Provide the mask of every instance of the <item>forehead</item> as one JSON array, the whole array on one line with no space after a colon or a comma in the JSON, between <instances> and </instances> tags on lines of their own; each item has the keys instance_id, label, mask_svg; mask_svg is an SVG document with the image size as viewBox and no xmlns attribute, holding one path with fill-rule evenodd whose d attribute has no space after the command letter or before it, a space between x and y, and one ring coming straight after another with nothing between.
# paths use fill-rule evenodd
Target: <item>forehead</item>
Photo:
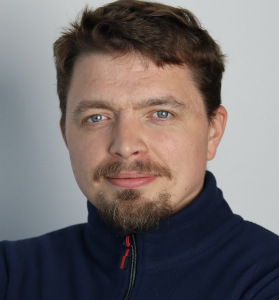
<instances>
[{"instance_id":1,"label":"forehead","mask_svg":"<svg viewBox=\"0 0 279 300\"><path fill-rule=\"evenodd\" d=\"M144 101L149 99L166 98L170 98L177 99L178 102L184 102L196 106L202 105L201 96L192 78L190 70L186 66L166 65L163 67L158 67L149 60L139 55L129 54L116 57L106 54L88 54L78 58L75 64L67 101L67 107L71 107L81 101L88 100L108 101L113 105L125 105L128 103Z\"/></svg>"}]
</instances>

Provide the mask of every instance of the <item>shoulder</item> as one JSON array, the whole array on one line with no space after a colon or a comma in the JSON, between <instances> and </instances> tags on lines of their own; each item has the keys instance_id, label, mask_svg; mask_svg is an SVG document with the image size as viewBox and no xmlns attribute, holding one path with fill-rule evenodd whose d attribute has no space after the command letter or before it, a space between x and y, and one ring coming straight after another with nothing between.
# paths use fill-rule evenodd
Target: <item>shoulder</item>
<instances>
[{"instance_id":1,"label":"shoulder","mask_svg":"<svg viewBox=\"0 0 279 300\"><path fill-rule=\"evenodd\" d=\"M279 236L268 230L258 225L248 221L243 221L241 231L236 239L235 248L235 254L239 261L241 261L242 271L242 277L249 280L249 289L246 291L244 299L273 299L272 296L279 296Z\"/></svg>"},{"instance_id":2,"label":"shoulder","mask_svg":"<svg viewBox=\"0 0 279 300\"><path fill-rule=\"evenodd\" d=\"M83 239L83 235L85 224L78 224L54 231L37 237L19 240L17 241L4 241L0 242L0 269L3 264L7 264L12 265L19 262L22 263L25 261L34 260L38 257L42 256L49 257L53 252L61 253L68 248L70 243L74 247ZM59 249L59 252L56 251Z\"/></svg>"},{"instance_id":3,"label":"shoulder","mask_svg":"<svg viewBox=\"0 0 279 300\"><path fill-rule=\"evenodd\" d=\"M238 223L237 230L232 230L230 237L226 240L227 246L233 254L237 259L237 261L242 260L242 264L248 266L252 268L259 268L260 264L264 268L270 266L270 268L277 266L279 270L279 236L272 232L254 223L242 219L241 222Z\"/></svg>"},{"instance_id":4,"label":"shoulder","mask_svg":"<svg viewBox=\"0 0 279 300\"><path fill-rule=\"evenodd\" d=\"M242 229L239 235L239 240L243 242L239 244L253 252L257 253L258 252L263 253L267 252L269 253L274 252L279 257L279 253L275 251L279 249L279 236L272 232L256 224L249 221L243 221L242 225Z\"/></svg>"},{"instance_id":5,"label":"shoulder","mask_svg":"<svg viewBox=\"0 0 279 300\"><path fill-rule=\"evenodd\" d=\"M84 250L84 232L85 224L79 224L45 234L38 237L25 239L16 241L4 241L0 242L0 276L1 280L0 287L0 299L6 299L9 285L10 289L15 289L15 286L20 284L28 278L30 282L36 285L45 276L50 279L56 269L70 262L74 252L79 253Z\"/></svg>"},{"instance_id":6,"label":"shoulder","mask_svg":"<svg viewBox=\"0 0 279 300\"><path fill-rule=\"evenodd\" d=\"M74 236L79 236L83 231L86 224L85 222L84 224L80 224L74 225L64 228L53 231L36 237L28 238L14 241L10 241L6 240L0 242L0 246L3 248L9 249L16 248L23 248L31 246L39 246L40 244L55 243L56 241L60 241L71 238Z\"/></svg>"}]
</instances>

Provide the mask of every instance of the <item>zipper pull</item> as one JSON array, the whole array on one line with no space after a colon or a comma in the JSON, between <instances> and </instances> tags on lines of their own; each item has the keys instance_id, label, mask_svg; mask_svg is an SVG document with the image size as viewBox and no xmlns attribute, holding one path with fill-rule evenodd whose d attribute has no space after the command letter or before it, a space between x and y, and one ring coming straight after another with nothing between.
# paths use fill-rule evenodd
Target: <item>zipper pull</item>
<instances>
[{"instance_id":1,"label":"zipper pull","mask_svg":"<svg viewBox=\"0 0 279 300\"><path fill-rule=\"evenodd\" d=\"M131 244L130 241L130 235L127 235L125 239L125 246L126 248L125 253L122 258L120 266L120 269L127 269L128 265L128 264L130 260L128 256Z\"/></svg>"}]
</instances>

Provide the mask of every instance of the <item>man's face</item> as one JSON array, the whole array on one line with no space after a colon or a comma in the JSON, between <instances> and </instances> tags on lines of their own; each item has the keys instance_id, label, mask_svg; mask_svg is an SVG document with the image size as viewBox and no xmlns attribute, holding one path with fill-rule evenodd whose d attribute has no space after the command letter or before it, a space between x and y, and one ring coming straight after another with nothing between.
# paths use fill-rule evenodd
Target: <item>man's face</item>
<instances>
[{"instance_id":1,"label":"man's face","mask_svg":"<svg viewBox=\"0 0 279 300\"><path fill-rule=\"evenodd\" d=\"M67 100L66 121L64 131L64 138L69 151L74 174L80 188L90 202L100 210L103 215L110 214L111 223L121 222L115 226L127 231L135 231L139 229L147 229L157 224L158 220L180 210L193 200L202 189L207 161L213 158L224 127L218 119L209 124L201 96L192 80L189 69L176 66L166 66L159 68L141 56L127 55L116 58L103 54L91 54L79 58L75 65ZM146 225L142 219L157 219L150 225ZM130 220L120 221L128 215ZM112 211L108 212L112 206Z\"/></svg>"}]
</instances>

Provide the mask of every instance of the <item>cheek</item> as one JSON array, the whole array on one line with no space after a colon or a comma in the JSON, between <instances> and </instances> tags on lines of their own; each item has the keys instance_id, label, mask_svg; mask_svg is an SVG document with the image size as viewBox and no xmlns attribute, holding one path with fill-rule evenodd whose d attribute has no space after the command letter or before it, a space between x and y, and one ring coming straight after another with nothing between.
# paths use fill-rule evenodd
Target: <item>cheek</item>
<instances>
[{"instance_id":1,"label":"cheek","mask_svg":"<svg viewBox=\"0 0 279 300\"><path fill-rule=\"evenodd\" d=\"M161 133L152 138L149 139L151 147L150 148L158 153L161 153L161 157L165 157L169 160L175 160L188 159L195 159L195 157L206 157L207 153L207 147L208 145L206 131L200 131L196 132L184 130L182 131L174 131L167 133Z\"/></svg>"},{"instance_id":2,"label":"cheek","mask_svg":"<svg viewBox=\"0 0 279 300\"><path fill-rule=\"evenodd\" d=\"M167 133L161 134L154 138L151 147L152 151L158 159L171 169L174 177L177 181L188 179L192 179L190 177L203 176L206 167L207 157L207 139L206 130L202 129L203 130L193 130L187 129L174 131Z\"/></svg>"},{"instance_id":3,"label":"cheek","mask_svg":"<svg viewBox=\"0 0 279 300\"><path fill-rule=\"evenodd\" d=\"M68 143L68 147L70 155L71 164L75 175L79 175L83 173L87 173L88 171L92 172L92 171L100 162L105 153L104 144L103 146L102 140L98 140L97 138L93 138L88 136L89 137L79 137L74 139Z\"/></svg>"}]
</instances>

